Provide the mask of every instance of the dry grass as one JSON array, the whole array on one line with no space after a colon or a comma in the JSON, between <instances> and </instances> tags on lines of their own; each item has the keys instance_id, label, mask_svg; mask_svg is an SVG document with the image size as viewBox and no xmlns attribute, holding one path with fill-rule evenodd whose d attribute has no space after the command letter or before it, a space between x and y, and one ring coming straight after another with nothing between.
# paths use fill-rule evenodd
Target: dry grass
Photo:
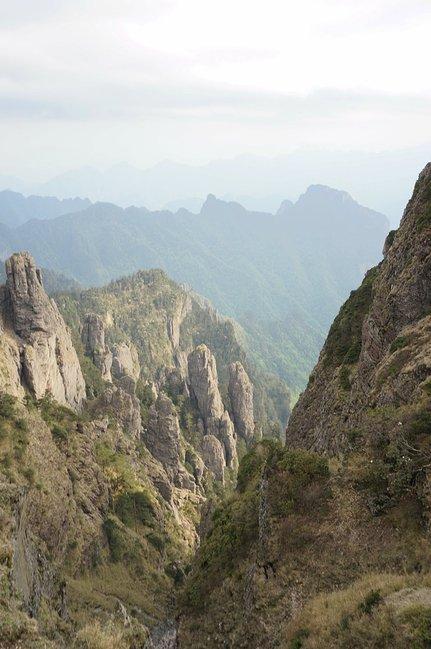
<instances>
[{"instance_id":1,"label":"dry grass","mask_svg":"<svg viewBox=\"0 0 431 649\"><path fill-rule=\"evenodd\" d=\"M358 648L365 649L369 647L394 648L410 646L418 648L429 646L414 637L417 630L414 625L406 625L390 602L389 596L405 588L422 588L431 586L431 575L400 575L383 573L366 575L345 589L326 594L322 594L315 597L304 607L300 614L287 628L284 637L284 646L294 649L351 649Z\"/></svg>"},{"instance_id":2,"label":"dry grass","mask_svg":"<svg viewBox=\"0 0 431 649\"><path fill-rule=\"evenodd\" d=\"M129 649L129 645L124 638L124 634L122 630L115 627L111 624L107 624L103 629L100 622L96 620L88 624L79 631L76 637L75 644L76 649Z\"/></svg>"}]
</instances>

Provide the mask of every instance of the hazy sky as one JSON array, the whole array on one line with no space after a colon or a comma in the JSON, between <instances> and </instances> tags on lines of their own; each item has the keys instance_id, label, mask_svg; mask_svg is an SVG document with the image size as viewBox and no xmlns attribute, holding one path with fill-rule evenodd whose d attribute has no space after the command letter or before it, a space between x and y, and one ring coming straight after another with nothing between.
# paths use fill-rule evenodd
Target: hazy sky
<instances>
[{"instance_id":1,"label":"hazy sky","mask_svg":"<svg viewBox=\"0 0 431 649\"><path fill-rule=\"evenodd\" d=\"M431 143L431 86L430 63L431 0L13 0L0 0L0 172L42 179L50 175L83 164L105 167L122 160L143 167L167 158L193 163L244 153L278 155L299 147L386 149Z\"/></svg>"}]
</instances>

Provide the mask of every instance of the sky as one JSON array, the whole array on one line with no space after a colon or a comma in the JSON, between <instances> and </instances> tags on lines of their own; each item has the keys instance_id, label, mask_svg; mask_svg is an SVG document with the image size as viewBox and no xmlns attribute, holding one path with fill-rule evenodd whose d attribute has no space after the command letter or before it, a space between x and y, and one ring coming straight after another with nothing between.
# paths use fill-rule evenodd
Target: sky
<instances>
[{"instance_id":1,"label":"sky","mask_svg":"<svg viewBox=\"0 0 431 649\"><path fill-rule=\"evenodd\" d=\"M4 0L0 0L0 173L41 181L74 167L91 165L102 168L124 161L142 168L166 159L195 164L242 154L277 156L303 148L379 151L431 144L431 85L429 43L431 31L431 1L425 0L216 0Z\"/></svg>"}]
</instances>

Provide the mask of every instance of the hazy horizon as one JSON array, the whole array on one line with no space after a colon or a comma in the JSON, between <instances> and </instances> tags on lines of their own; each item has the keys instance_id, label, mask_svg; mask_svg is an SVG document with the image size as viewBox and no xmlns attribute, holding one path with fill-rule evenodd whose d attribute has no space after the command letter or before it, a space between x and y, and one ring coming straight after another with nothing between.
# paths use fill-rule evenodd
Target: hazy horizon
<instances>
[{"instance_id":1,"label":"hazy horizon","mask_svg":"<svg viewBox=\"0 0 431 649\"><path fill-rule=\"evenodd\" d=\"M213 160L201 165L194 165L165 160L154 165L140 168L125 162L99 168L86 165L49 177L38 183L29 179L0 174L0 190L10 189L28 195L56 196L60 198L88 198L93 201L110 202L125 207L133 205L150 209L168 209L175 212L182 207L197 213L207 195L211 193L224 200L239 202L250 210L275 213L283 200L296 201L310 185L321 184L349 193L360 204L385 214L393 227L397 227L419 171L430 158L431 147L422 146L398 150L377 152L328 150L307 148L299 149L289 154L274 157L245 154Z\"/></svg>"},{"instance_id":2,"label":"hazy horizon","mask_svg":"<svg viewBox=\"0 0 431 649\"><path fill-rule=\"evenodd\" d=\"M428 1L373 0L337 2L333 0L268 1L263 12L259 3L200 2L196 0L130 1L124 3L66 0L57 3L22 0L3 6L0 33L3 45L0 61L0 135L5 153L0 162L0 174L21 177L40 183L65 171L83 166L106 168L123 161L144 169L166 159L196 166L242 154L274 157L309 148L326 151L373 152L406 149L431 143L431 83L428 72L429 33L431 26L431 7Z\"/></svg>"}]
</instances>

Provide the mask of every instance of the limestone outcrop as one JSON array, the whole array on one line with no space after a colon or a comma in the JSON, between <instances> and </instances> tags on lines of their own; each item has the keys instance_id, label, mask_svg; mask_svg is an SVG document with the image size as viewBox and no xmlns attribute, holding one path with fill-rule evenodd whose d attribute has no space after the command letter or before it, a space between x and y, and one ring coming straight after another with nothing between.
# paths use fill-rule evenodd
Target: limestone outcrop
<instances>
[{"instance_id":1,"label":"limestone outcrop","mask_svg":"<svg viewBox=\"0 0 431 649\"><path fill-rule=\"evenodd\" d=\"M140 404L137 398L121 388L117 386L109 386L104 392L93 407L94 411L100 415L107 414L113 415L120 423L123 428L133 439L137 440L141 433L142 424L140 410Z\"/></svg>"},{"instance_id":2,"label":"limestone outcrop","mask_svg":"<svg viewBox=\"0 0 431 649\"><path fill-rule=\"evenodd\" d=\"M208 421L220 419L224 411L224 407L219 390L216 363L214 356L206 345L202 344L195 348L188 356L188 367L189 379L192 392L196 400L199 411L205 425Z\"/></svg>"},{"instance_id":3,"label":"limestone outcrop","mask_svg":"<svg viewBox=\"0 0 431 649\"><path fill-rule=\"evenodd\" d=\"M111 374L127 391L134 392L141 370L137 351L135 346L131 343L120 343L112 347L112 361Z\"/></svg>"},{"instance_id":4,"label":"limestone outcrop","mask_svg":"<svg viewBox=\"0 0 431 649\"><path fill-rule=\"evenodd\" d=\"M225 463L228 467L237 468L238 464L236 445L236 435L233 424L228 413L225 408L219 390L217 371L215 358L207 346L202 344L195 348L188 356L188 371L191 395L195 399L200 415L204 434L209 435L219 440L223 446ZM213 441L209 446L214 447ZM219 462L217 458L217 467Z\"/></svg>"},{"instance_id":5,"label":"limestone outcrop","mask_svg":"<svg viewBox=\"0 0 431 649\"><path fill-rule=\"evenodd\" d=\"M108 382L112 382L111 372L111 368L113 361L113 356L105 342L105 326L103 320L99 315L92 313L88 313L85 317L81 336L84 347L85 354L90 357L93 362L100 371L103 379Z\"/></svg>"},{"instance_id":6,"label":"limestone outcrop","mask_svg":"<svg viewBox=\"0 0 431 649\"><path fill-rule=\"evenodd\" d=\"M180 450L180 431L179 422L172 401L162 391L155 402L150 409L148 426L144 432L143 436L145 444L152 454L163 466L172 482L173 482L178 470L178 461Z\"/></svg>"},{"instance_id":7,"label":"limestone outcrop","mask_svg":"<svg viewBox=\"0 0 431 649\"><path fill-rule=\"evenodd\" d=\"M55 303L45 292L42 284L41 275L30 255L24 252L15 254L6 261L6 284L2 289L2 347L4 351L5 371L5 383L1 388L18 395L26 389L38 399L49 393L55 400L74 409L79 409L85 396L85 385L77 355L72 343L71 336Z\"/></svg>"},{"instance_id":8,"label":"limestone outcrop","mask_svg":"<svg viewBox=\"0 0 431 649\"><path fill-rule=\"evenodd\" d=\"M226 465L224 449L220 441L213 435L208 434L203 437L202 444L202 454L205 464L214 475L215 479L224 482L224 469Z\"/></svg>"},{"instance_id":9,"label":"limestone outcrop","mask_svg":"<svg viewBox=\"0 0 431 649\"><path fill-rule=\"evenodd\" d=\"M228 390L230 399L234 424L238 435L242 437L247 443L251 442L254 436L254 422L253 399L253 386L243 366L240 362L234 362L229 367L229 386Z\"/></svg>"},{"instance_id":10,"label":"limestone outcrop","mask_svg":"<svg viewBox=\"0 0 431 649\"><path fill-rule=\"evenodd\" d=\"M171 399L161 391L156 402L150 408L148 427L143 431L143 437L145 444L152 454L161 464L165 470L170 482L176 486L186 489L194 491L197 486L193 478L184 468L180 462L180 427L178 417Z\"/></svg>"}]
</instances>

